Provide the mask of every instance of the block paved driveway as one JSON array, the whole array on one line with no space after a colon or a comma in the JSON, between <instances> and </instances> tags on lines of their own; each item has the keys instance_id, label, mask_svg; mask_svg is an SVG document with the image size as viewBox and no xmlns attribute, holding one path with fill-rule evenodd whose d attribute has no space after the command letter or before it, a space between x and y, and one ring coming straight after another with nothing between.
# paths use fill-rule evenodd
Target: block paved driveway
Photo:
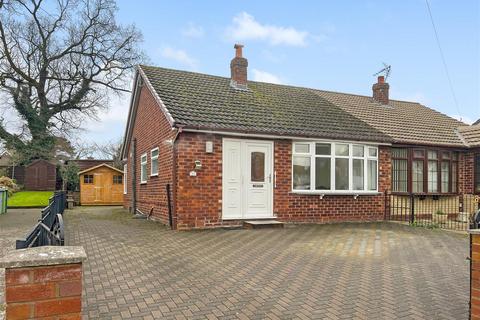
<instances>
[{"instance_id":1,"label":"block paved driveway","mask_svg":"<svg viewBox=\"0 0 480 320\"><path fill-rule=\"evenodd\" d=\"M89 319L217 319L290 319L467 319L469 288L468 263L468 239L466 235L437 230L429 230L390 223L317 225L290 226L284 229L252 230L220 230L181 232L171 231L160 224L144 220L133 220L123 208L78 208L66 213L68 245L84 245L88 255L84 271L85 293L84 310Z\"/></svg>"},{"instance_id":2,"label":"block paved driveway","mask_svg":"<svg viewBox=\"0 0 480 320\"><path fill-rule=\"evenodd\" d=\"M84 268L84 303L85 319L159 319L229 318L234 319L268 318L273 319L304 318L336 319L467 319L469 286L468 269L468 239L466 235L437 230L428 230L389 223L290 226L282 230L218 230L187 232L172 232L160 224L143 220L133 220L123 209L107 207L93 208L78 208L65 214L67 226L67 244L84 246L89 257ZM26 210L11 210L5 215L0 215L0 256L13 249L15 240L29 231L39 217L39 209ZM3 315L3 270L0 268L0 320Z\"/></svg>"}]
</instances>

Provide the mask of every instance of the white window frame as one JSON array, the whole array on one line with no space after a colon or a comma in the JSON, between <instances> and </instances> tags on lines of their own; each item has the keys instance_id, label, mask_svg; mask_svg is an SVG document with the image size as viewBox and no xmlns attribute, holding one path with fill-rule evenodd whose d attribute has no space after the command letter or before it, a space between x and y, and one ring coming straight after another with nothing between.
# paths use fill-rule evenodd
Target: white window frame
<instances>
[{"instance_id":1,"label":"white window frame","mask_svg":"<svg viewBox=\"0 0 480 320\"><path fill-rule=\"evenodd\" d=\"M367 195L378 194L379 180L379 150L377 145L373 145L362 143L343 141L334 141L336 142L319 140L311 141L305 141L292 141L292 148L291 171L291 192L293 193L319 195L333 194L342 195ZM293 188L293 157L296 156L311 157L310 164L310 187L313 189L307 190L298 190ZM330 177L331 189L319 190L315 190L315 180L316 162L315 160L317 157L330 158L331 163L330 168ZM349 186L348 190L336 190L335 185L335 158L343 158L349 160ZM362 159L364 172L363 190L353 190L353 159ZM376 190L368 190L368 160L376 160ZM330 155L315 155L315 143L324 144L330 144L331 148ZM335 156L335 144L345 144L349 145L349 156ZM309 144L309 153L303 153L295 152L295 144ZM362 157L353 156L353 145L359 146L363 146L364 150L364 156ZM376 156L370 156L369 149L376 149Z\"/></svg>"},{"instance_id":2,"label":"white window frame","mask_svg":"<svg viewBox=\"0 0 480 320\"><path fill-rule=\"evenodd\" d=\"M147 183L147 176L145 173L145 180L142 180L142 179L144 175L144 166L142 165L145 165L145 172L147 169L147 162L148 160L147 153L145 153L140 156L140 183L143 184ZM144 159L146 160L143 160Z\"/></svg>"},{"instance_id":3,"label":"white window frame","mask_svg":"<svg viewBox=\"0 0 480 320\"><path fill-rule=\"evenodd\" d=\"M128 165L126 164L124 164L124 172L123 187L124 187L123 190L123 194L127 194L127 184L128 178L127 171Z\"/></svg>"},{"instance_id":4,"label":"white window frame","mask_svg":"<svg viewBox=\"0 0 480 320\"><path fill-rule=\"evenodd\" d=\"M151 165L150 176L158 176L159 166L159 161L158 163L159 155L159 148L157 147L153 149L150 152ZM152 165L154 160L158 161L157 162L157 172L154 173L153 170L153 165ZM158 151L157 156L152 156L152 155L154 151Z\"/></svg>"}]
</instances>

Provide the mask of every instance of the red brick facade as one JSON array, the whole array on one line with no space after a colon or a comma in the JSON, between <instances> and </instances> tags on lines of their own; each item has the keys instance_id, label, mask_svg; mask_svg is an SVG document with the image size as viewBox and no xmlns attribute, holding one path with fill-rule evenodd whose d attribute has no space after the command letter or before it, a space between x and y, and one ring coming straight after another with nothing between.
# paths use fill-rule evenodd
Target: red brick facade
<instances>
[{"instance_id":1,"label":"red brick facade","mask_svg":"<svg viewBox=\"0 0 480 320\"><path fill-rule=\"evenodd\" d=\"M470 292L470 319L475 320L480 320L480 234L474 233L470 235L471 256L470 273L471 282L470 283L471 287Z\"/></svg>"},{"instance_id":2,"label":"red brick facade","mask_svg":"<svg viewBox=\"0 0 480 320\"><path fill-rule=\"evenodd\" d=\"M177 132L171 128L150 90L145 85L141 87L138 103L138 107L133 128L132 137L128 147L127 174L125 181L127 184L127 193L124 197L124 207L132 209L132 160L133 154L132 141L136 138L136 155L135 159L136 171L136 179L137 209L146 214L151 214L151 218L159 220L163 223L168 223L168 206L166 190L166 184L172 184L173 180L173 148L171 142ZM158 176L151 176L151 165L150 150L159 147L158 172ZM140 159L141 155L147 153L147 183L140 184Z\"/></svg>"},{"instance_id":3,"label":"red brick facade","mask_svg":"<svg viewBox=\"0 0 480 320\"><path fill-rule=\"evenodd\" d=\"M277 187L274 192L274 213L280 220L288 222L301 222L324 223L346 221L379 220L383 219L385 210L384 202L385 198L383 194L390 186L390 178L391 162L390 147L381 147L379 150L379 190L380 195L368 196L360 196L355 200L352 195L325 195L322 200L319 195L304 195L292 193L291 188L291 164L292 142L287 140L275 140L275 158L274 162L277 175Z\"/></svg>"},{"instance_id":4,"label":"red brick facade","mask_svg":"<svg viewBox=\"0 0 480 320\"><path fill-rule=\"evenodd\" d=\"M460 155L459 162L459 192L461 193L470 194L474 193L474 151L470 151Z\"/></svg>"},{"instance_id":5,"label":"red brick facade","mask_svg":"<svg viewBox=\"0 0 480 320\"><path fill-rule=\"evenodd\" d=\"M164 223L168 223L168 207L166 185L171 183L171 204L174 229L189 229L239 225L242 221L222 220L222 136L202 133L180 132L172 128L147 86L142 86L132 133L132 142L135 138L137 142L136 159L137 207L140 211ZM318 195L309 195L293 193L291 187L292 141L284 139L274 139L274 169L276 173L276 187L273 196L273 213L280 221L302 223L323 223L347 221L361 221L382 220L385 213L385 191L389 190L391 185L391 148L387 146L379 146L379 193L375 195L360 195L356 199L351 195L326 195L322 198ZM473 193L473 153L460 154L459 165L459 191L465 193ZM132 146L129 145L126 182L128 192L124 199L124 207L132 208ZM159 167L159 176L150 177L151 164L150 151L157 146L160 150ZM147 152L147 166L148 178L146 184L140 184L140 156ZM194 168L195 160L200 160L202 167L194 177L189 174ZM213 141L213 154L205 151L206 141Z\"/></svg>"},{"instance_id":6,"label":"red brick facade","mask_svg":"<svg viewBox=\"0 0 480 320\"><path fill-rule=\"evenodd\" d=\"M222 136L187 133L182 133L177 142L177 165L178 169L177 182L176 225L178 229L204 228L229 225L239 225L240 221L222 220ZM291 188L291 158L292 142L288 140L274 140L274 169L277 173L276 189L274 189L274 214L279 220L287 222L302 222L323 223L345 221L380 220L384 217L384 197L383 193L390 185L390 147L380 147L379 162L379 195L371 196L360 196L356 199L352 196L340 196L336 195L326 196L322 199L317 195L304 195L292 193ZM202 164L202 169L198 171L196 177L190 177L189 172L193 169L194 160L200 160ZM207 140L213 142L214 153L205 153L205 144Z\"/></svg>"},{"instance_id":7,"label":"red brick facade","mask_svg":"<svg viewBox=\"0 0 480 320\"><path fill-rule=\"evenodd\" d=\"M7 319L81 319L82 285L82 263L74 263L76 264L46 266L15 268L7 268L5 272L5 291L6 313Z\"/></svg>"}]
</instances>

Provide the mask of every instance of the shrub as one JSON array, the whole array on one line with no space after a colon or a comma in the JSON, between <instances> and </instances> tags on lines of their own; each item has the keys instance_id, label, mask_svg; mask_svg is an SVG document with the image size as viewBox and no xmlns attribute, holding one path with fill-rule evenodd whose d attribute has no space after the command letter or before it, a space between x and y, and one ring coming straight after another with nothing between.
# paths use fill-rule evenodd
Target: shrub
<instances>
[{"instance_id":1,"label":"shrub","mask_svg":"<svg viewBox=\"0 0 480 320\"><path fill-rule=\"evenodd\" d=\"M0 188L8 189L7 190L9 195L11 195L19 190L19 186L16 184L14 180L8 177L4 176L3 176L1 177L0 178Z\"/></svg>"},{"instance_id":2,"label":"shrub","mask_svg":"<svg viewBox=\"0 0 480 320\"><path fill-rule=\"evenodd\" d=\"M61 170L60 171L61 177L63 181L65 190L72 191L78 191L79 189L79 178L78 176L79 168L75 163L71 162L70 162L66 165L62 166Z\"/></svg>"}]
</instances>

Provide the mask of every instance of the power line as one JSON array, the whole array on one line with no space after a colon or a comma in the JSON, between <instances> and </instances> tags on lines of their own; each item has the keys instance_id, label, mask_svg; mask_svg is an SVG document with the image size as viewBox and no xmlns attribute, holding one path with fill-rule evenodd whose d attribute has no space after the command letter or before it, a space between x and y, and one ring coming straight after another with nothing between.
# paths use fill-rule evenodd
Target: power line
<instances>
[{"instance_id":1,"label":"power line","mask_svg":"<svg viewBox=\"0 0 480 320\"><path fill-rule=\"evenodd\" d=\"M437 30L434 21L430 6L428 0L425 0L429 15L430 19L434 32L436 40L439 50L442 61L448 81L451 93L458 113L461 118L462 116L459 106L458 102L454 89L450 75L446 62L442 48L440 42Z\"/></svg>"}]
</instances>

